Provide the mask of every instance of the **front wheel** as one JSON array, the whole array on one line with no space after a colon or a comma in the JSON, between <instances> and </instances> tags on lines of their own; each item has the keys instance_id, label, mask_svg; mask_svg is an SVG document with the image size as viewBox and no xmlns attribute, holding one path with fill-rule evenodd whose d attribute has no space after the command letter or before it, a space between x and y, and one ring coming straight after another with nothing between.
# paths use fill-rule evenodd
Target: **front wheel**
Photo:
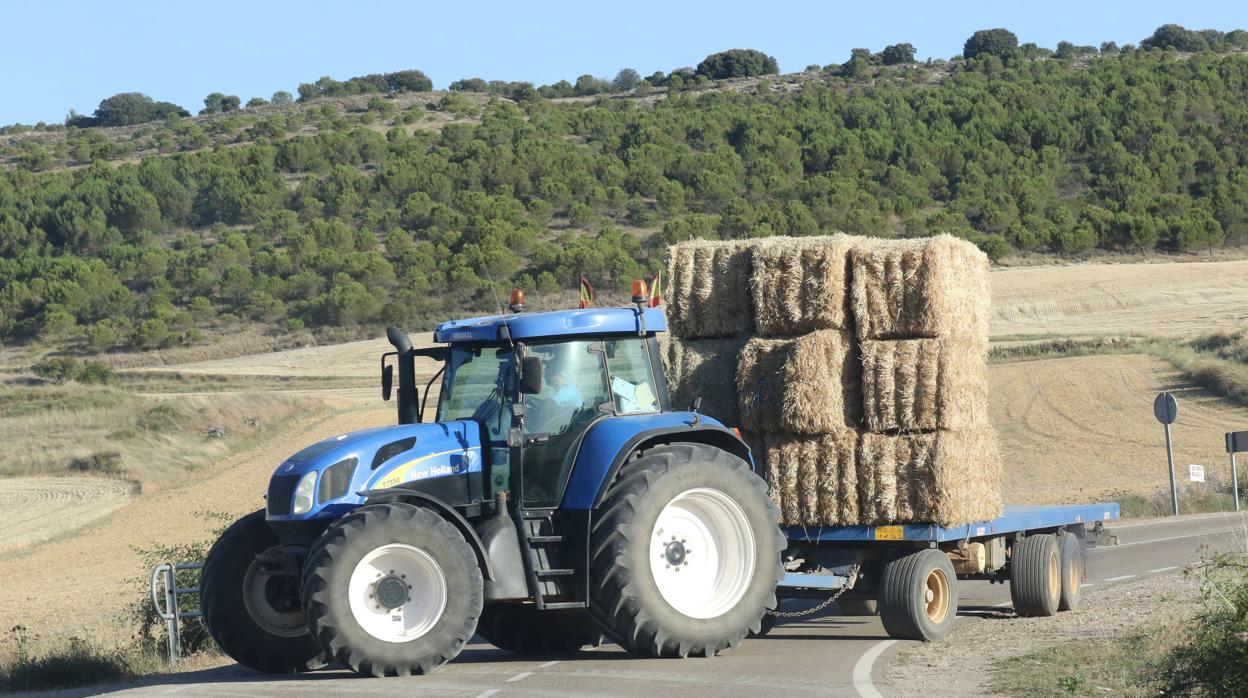
<instances>
[{"instance_id":1,"label":"front wheel","mask_svg":"<svg viewBox=\"0 0 1248 698\"><path fill-rule=\"evenodd\" d=\"M279 547L278 539L266 522L264 509L246 516L231 525L212 547L206 558L201 579L201 610L209 634L225 654L244 666L266 673L291 673L312 670L325 664L324 654L308 630L300 603L297 575L275 575L262 567L255 557Z\"/></svg>"},{"instance_id":2,"label":"front wheel","mask_svg":"<svg viewBox=\"0 0 1248 698\"><path fill-rule=\"evenodd\" d=\"M785 540L778 527L779 511L766 494L765 484L740 459L720 449L700 444L678 444L652 448L626 467L608 493L591 532L592 571L591 609L609 634L629 651L646 656L711 656L725 648L737 646L748 633L761 633L764 613L776 606L775 588L783 573L780 556Z\"/></svg>"},{"instance_id":3,"label":"front wheel","mask_svg":"<svg viewBox=\"0 0 1248 698\"><path fill-rule=\"evenodd\" d=\"M456 528L432 511L404 504L381 504L361 507L329 527L310 551L303 578L303 602L309 627L328 655L360 673L381 676L424 674L455 657L474 633L482 607L483 581L471 547Z\"/></svg>"}]
</instances>

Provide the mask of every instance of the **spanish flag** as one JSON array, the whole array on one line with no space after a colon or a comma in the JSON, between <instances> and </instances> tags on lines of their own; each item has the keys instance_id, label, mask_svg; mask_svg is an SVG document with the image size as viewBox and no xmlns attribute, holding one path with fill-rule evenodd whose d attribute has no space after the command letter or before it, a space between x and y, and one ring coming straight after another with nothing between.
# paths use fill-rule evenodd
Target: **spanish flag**
<instances>
[{"instance_id":1,"label":"spanish flag","mask_svg":"<svg viewBox=\"0 0 1248 698\"><path fill-rule=\"evenodd\" d=\"M593 303L596 298L596 293L586 277L583 274L580 278L580 297L579 308L584 309L592 307Z\"/></svg>"},{"instance_id":2,"label":"spanish flag","mask_svg":"<svg viewBox=\"0 0 1248 698\"><path fill-rule=\"evenodd\" d=\"M649 303L649 307L654 308L661 306L662 302L661 285L661 271L657 271L652 278L651 285L651 291Z\"/></svg>"}]
</instances>

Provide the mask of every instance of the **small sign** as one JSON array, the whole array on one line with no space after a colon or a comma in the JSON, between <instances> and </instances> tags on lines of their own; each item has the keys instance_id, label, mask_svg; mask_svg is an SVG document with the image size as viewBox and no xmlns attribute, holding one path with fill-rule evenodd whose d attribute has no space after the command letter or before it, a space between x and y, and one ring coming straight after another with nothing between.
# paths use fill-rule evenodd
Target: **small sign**
<instances>
[{"instance_id":1,"label":"small sign","mask_svg":"<svg viewBox=\"0 0 1248 698\"><path fill-rule=\"evenodd\" d=\"M875 540L903 540L903 527L899 525L886 525L875 527Z\"/></svg>"},{"instance_id":2,"label":"small sign","mask_svg":"<svg viewBox=\"0 0 1248 698\"><path fill-rule=\"evenodd\" d=\"M1189 477L1192 482L1205 482L1205 466L1198 464L1189 464Z\"/></svg>"},{"instance_id":3,"label":"small sign","mask_svg":"<svg viewBox=\"0 0 1248 698\"><path fill-rule=\"evenodd\" d=\"M1163 424L1173 424L1177 417L1177 401L1171 393L1167 392L1163 392L1158 395L1154 402L1154 413L1157 420Z\"/></svg>"}]
</instances>

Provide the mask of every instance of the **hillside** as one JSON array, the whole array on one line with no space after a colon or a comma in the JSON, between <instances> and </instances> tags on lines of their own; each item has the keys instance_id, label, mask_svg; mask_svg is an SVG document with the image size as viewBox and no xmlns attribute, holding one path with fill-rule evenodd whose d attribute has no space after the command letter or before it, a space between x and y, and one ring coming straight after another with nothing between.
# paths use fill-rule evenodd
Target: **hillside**
<instances>
[{"instance_id":1,"label":"hillside","mask_svg":"<svg viewBox=\"0 0 1248 698\"><path fill-rule=\"evenodd\" d=\"M612 96L547 99L532 90L507 96L460 92L335 97L127 127L4 136L0 148L9 167L0 177L0 340L12 344L35 340L79 351L169 347L253 328L347 338L389 322L424 328L437 319L494 307L494 295L517 283L540 296L565 293L583 273L603 291L618 293L632 277L657 270L665 243L692 236L806 235L831 230L880 235L921 235L947 230L974 241L996 258L1019 254L1081 255L1091 250L1182 253L1248 242L1248 164L1236 155L1248 146L1248 124L1240 116L1248 99L1248 56L1238 52L1131 50L1099 56L991 55L928 66L857 63L795 75L677 85Z\"/></svg>"}]
</instances>

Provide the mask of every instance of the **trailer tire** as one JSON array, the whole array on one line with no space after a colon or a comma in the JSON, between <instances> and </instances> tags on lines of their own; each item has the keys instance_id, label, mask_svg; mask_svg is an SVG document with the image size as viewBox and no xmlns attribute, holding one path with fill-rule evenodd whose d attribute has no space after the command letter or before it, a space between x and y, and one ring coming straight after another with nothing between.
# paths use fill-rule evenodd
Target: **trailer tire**
<instances>
[{"instance_id":1,"label":"trailer tire","mask_svg":"<svg viewBox=\"0 0 1248 698\"><path fill-rule=\"evenodd\" d=\"M1075 610L1080 603L1082 582L1086 577L1086 561L1084 545L1077 535L1067 532L1058 535L1058 540L1061 568L1061 591L1057 611L1068 611Z\"/></svg>"},{"instance_id":2,"label":"trailer tire","mask_svg":"<svg viewBox=\"0 0 1248 698\"><path fill-rule=\"evenodd\" d=\"M522 603L485 603L477 628L477 634L483 639L498 648L512 653L544 655L553 654L572 654L587 646L598 646L602 640L602 635L595 622L582 611L573 613L537 611L534 606Z\"/></svg>"},{"instance_id":3,"label":"trailer tire","mask_svg":"<svg viewBox=\"0 0 1248 698\"><path fill-rule=\"evenodd\" d=\"M883 566L878 597L879 614L886 632L893 638L933 641L943 638L952 628L958 605L958 591L955 571L947 555L940 550L928 548L892 559Z\"/></svg>"},{"instance_id":4,"label":"trailer tire","mask_svg":"<svg viewBox=\"0 0 1248 698\"><path fill-rule=\"evenodd\" d=\"M837 603L841 616L873 616L879 613L877 600L873 598L859 597L849 597L847 598L838 599Z\"/></svg>"},{"instance_id":5,"label":"trailer tire","mask_svg":"<svg viewBox=\"0 0 1248 698\"><path fill-rule=\"evenodd\" d=\"M303 603L309 626L326 654L360 674L382 676L425 674L458 655L475 631L483 602L483 580L473 550L456 527L432 511L407 504L387 503L360 507L332 524L310 549L303 577Z\"/></svg>"},{"instance_id":6,"label":"trailer tire","mask_svg":"<svg viewBox=\"0 0 1248 698\"><path fill-rule=\"evenodd\" d=\"M591 528L591 611L609 636L634 654L659 657L711 656L726 648L735 648L750 632L761 633L764 614L776 606L776 587L783 574L780 556L786 541L778 526L779 510L767 495L765 484L740 457L704 444L680 443L651 448L626 465L607 493Z\"/></svg>"},{"instance_id":7,"label":"trailer tire","mask_svg":"<svg viewBox=\"0 0 1248 698\"><path fill-rule=\"evenodd\" d=\"M266 522L264 509L243 517L230 526L214 544L206 557L200 583L203 620L210 635L223 652L241 665L265 673L295 673L316 669L326 664L324 652L306 627L297 590L281 590L282 583L298 584L298 578L288 581L264 573L254 561L257 555L279 545L278 539ZM296 604L291 608L277 608L270 601L270 597L280 591L290 591Z\"/></svg>"},{"instance_id":8,"label":"trailer tire","mask_svg":"<svg viewBox=\"0 0 1248 698\"><path fill-rule=\"evenodd\" d=\"M1013 545L1010 566L1010 591L1014 609L1020 616L1043 617L1052 616L1057 612L1062 592L1061 562L1057 537L1051 534L1037 534L1023 538Z\"/></svg>"}]
</instances>

